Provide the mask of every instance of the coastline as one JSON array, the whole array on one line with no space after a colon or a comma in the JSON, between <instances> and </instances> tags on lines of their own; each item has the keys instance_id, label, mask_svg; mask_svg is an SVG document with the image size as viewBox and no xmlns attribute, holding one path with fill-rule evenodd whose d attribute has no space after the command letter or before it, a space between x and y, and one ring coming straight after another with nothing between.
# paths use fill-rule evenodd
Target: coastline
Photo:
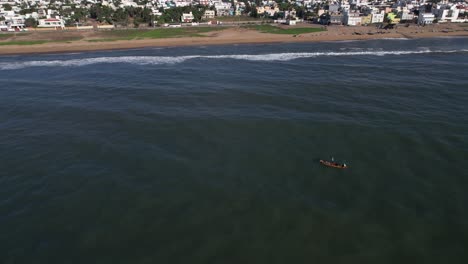
<instances>
[{"instance_id":1,"label":"coastline","mask_svg":"<svg viewBox=\"0 0 468 264\"><path fill-rule=\"evenodd\" d=\"M97 42L91 42L87 40L82 40L67 42L53 42L41 44L27 45L6 45L0 46L0 55L18 55L25 54L58 53L78 52L131 49L138 48L212 45L247 44L295 43L306 42L345 41L380 39L417 38L449 37L453 37L457 36L468 37L468 27L463 27L456 24L438 24L424 27L418 27L414 25L407 27L401 26L396 29L388 30L377 29L373 27L359 26L355 27L335 26L328 27L326 31L296 35L263 33L253 30L237 27L227 28L223 30L209 33L202 37L185 37L153 39L125 40L120 40Z\"/></svg>"}]
</instances>

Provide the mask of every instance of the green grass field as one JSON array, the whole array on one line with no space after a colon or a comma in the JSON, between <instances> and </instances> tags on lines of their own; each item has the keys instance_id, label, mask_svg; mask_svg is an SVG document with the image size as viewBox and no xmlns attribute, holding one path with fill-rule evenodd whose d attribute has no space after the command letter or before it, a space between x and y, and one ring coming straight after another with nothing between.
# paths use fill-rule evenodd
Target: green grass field
<instances>
[{"instance_id":1,"label":"green grass field","mask_svg":"<svg viewBox=\"0 0 468 264\"><path fill-rule=\"evenodd\" d=\"M49 42L50 41L41 40L38 40L34 41L16 41L0 42L0 46L13 45L30 45L41 44Z\"/></svg>"},{"instance_id":2,"label":"green grass field","mask_svg":"<svg viewBox=\"0 0 468 264\"><path fill-rule=\"evenodd\" d=\"M57 40L53 40L45 38L46 39L32 40L9 40L2 42L0 42L0 46L13 45L32 45L48 43L70 43L74 41L77 41L82 39L82 37L64 37L64 38Z\"/></svg>"},{"instance_id":3,"label":"green grass field","mask_svg":"<svg viewBox=\"0 0 468 264\"><path fill-rule=\"evenodd\" d=\"M2 34L4 33L0 34L0 40L6 39L11 37L15 35L13 34Z\"/></svg>"},{"instance_id":4,"label":"green grass field","mask_svg":"<svg viewBox=\"0 0 468 264\"><path fill-rule=\"evenodd\" d=\"M30 34L32 33L26 32L18 32L16 33L0 33L0 40L4 40L12 37L19 36L17 37L25 36Z\"/></svg>"},{"instance_id":5,"label":"green grass field","mask_svg":"<svg viewBox=\"0 0 468 264\"><path fill-rule=\"evenodd\" d=\"M308 28L310 27L304 28L290 28L284 29L276 26L270 25L248 25L250 26L246 26L246 28L253 29L261 32L262 33L283 34L292 34L292 35L309 33L325 31L324 29L318 28Z\"/></svg>"},{"instance_id":6,"label":"green grass field","mask_svg":"<svg viewBox=\"0 0 468 264\"><path fill-rule=\"evenodd\" d=\"M217 27L186 27L182 28L162 28L151 30L119 30L104 32L103 33L104 38L100 38L87 41L92 42L97 42L114 41L121 40L142 39L149 38L153 39L160 38L192 37L204 37L203 33L207 33L209 32L222 30L225 28Z\"/></svg>"}]
</instances>

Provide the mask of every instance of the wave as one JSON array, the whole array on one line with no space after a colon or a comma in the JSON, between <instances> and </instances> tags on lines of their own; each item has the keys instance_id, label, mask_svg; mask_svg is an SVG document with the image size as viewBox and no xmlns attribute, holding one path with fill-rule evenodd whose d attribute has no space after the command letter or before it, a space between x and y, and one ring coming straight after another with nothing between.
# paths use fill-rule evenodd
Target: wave
<instances>
[{"instance_id":1,"label":"wave","mask_svg":"<svg viewBox=\"0 0 468 264\"><path fill-rule=\"evenodd\" d=\"M89 58L62 60L43 60L35 61L13 62L4 62L0 63L0 70L13 70L31 67L74 67L85 66L95 64L106 64L125 63L139 65L150 65L173 64L183 63L188 60L199 59L229 59L251 61L287 61L304 58L310 58L328 56L375 56L398 55L437 53L463 53L468 52L468 50L432 51L434 50L424 49L423 50L401 51L358 51L336 52L310 52L288 53L279 53L252 55L248 54L240 55L201 55L179 56L130 56Z\"/></svg>"},{"instance_id":2,"label":"wave","mask_svg":"<svg viewBox=\"0 0 468 264\"><path fill-rule=\"evenodd\" d=\"M381 38L378 40L412 40L409 38L399 37L401 38Z\"/></svg>"}]
</instances>

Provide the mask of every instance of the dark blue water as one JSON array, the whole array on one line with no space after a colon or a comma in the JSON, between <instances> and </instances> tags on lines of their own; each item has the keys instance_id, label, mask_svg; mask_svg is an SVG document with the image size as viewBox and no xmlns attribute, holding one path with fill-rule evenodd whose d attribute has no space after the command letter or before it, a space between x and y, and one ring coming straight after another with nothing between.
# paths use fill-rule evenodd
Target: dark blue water
<instances>
[{"instance_id":1,"label":"dark blue water","mask_svg":"<svg viewBox=\"0 0 468 264\"><path fill-rule=\"evenodd\" d=\"M149 49L105 52L0 57L0 263L468 263L468 175L465 168L468 156L468 38L441 38L412 40L384 40L303 44L245 45ZM347 171L321 167L317 160L331 157L349 164Z\"/></svg>"}]
</instances>

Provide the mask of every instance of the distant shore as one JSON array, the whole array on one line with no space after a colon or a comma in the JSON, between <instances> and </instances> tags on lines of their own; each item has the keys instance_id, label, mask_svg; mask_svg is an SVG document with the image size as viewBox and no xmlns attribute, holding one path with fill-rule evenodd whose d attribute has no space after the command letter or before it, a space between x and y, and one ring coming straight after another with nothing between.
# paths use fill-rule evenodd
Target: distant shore
<instances>
[{"instance_id":1,"label":"distant shore","mask_svg":"<svg viewBox=\"0 0 468 264\"><path fill-rule=\"evenodd\" d=\"M394 29L386 30L377 28L373 26L359 26L355 27L339 26L332 26L326 27L326 31L293 35L283 34L262 33L255 30L239 27L231 27L216 31L206 33L203 37L188 37L145 39L119 40L107 41L89 41L87 33L79 32L72 33L75 34L81 34L79 40L50 42L41 44L21 45L0 45L0 55L32 54L37 53L54 53L77 52L108 50L128 49L150 47L194 46L207 45L250 44L283 43L306 42L333 41L360 40L396 38L422 38L464 36L468 36L468 26L464 24L438 24L419 27L416 25L405 26L401 25ZM40 38L42 33L37 32L20 37L24 40L32 40ZM66 32L47 32L49 38L50 36L59 38L60 34L72 34ZM0 39L0 44L8 42Z\"/></svg>"}]
</instances>

